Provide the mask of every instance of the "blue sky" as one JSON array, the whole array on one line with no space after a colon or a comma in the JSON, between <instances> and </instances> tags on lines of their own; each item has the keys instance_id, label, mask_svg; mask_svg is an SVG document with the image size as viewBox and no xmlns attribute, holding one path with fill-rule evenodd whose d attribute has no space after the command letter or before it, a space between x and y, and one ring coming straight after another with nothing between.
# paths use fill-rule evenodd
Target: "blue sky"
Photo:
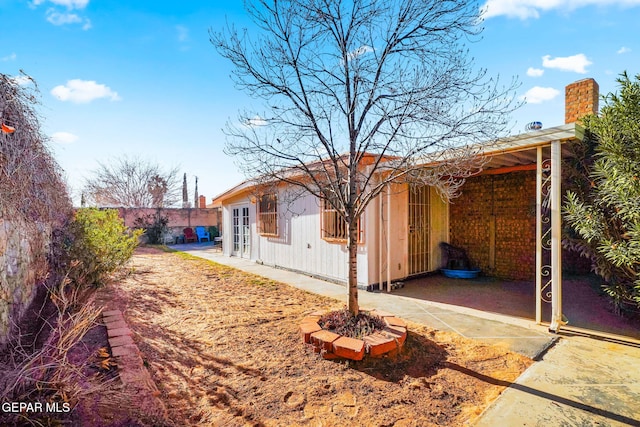
<instances>
[{"instance_id":1,"label":"blue sky","mask_svg":"<svg viewBox=\"0 0 640 427\"><path fill-rule=\"evenodd\" d=\"M222 130L226 121L236 116L237 111L259 104L236 89L229 78L231 69L209 42L208 29L219 30L229 21L241 27L249 25L240 0L223 2L203 0L186 2L93 0L0 0L0 72L16 77L21 69L37 81L41 95L39 110L44 132L52 138L51 148L65 172L77 204L83 180L98 164L123 154L145 157L166 167L177 166L188 175L190 198L193 193L195 176L199 178L199 193L211 198L243 180L233 161L222 153L225 138ZM545 128L564 124L564 87L571 82L588 77L596 78L602 94L616 90L615 78L625 69L632 75L640 74L640 0L489 0L482 39L468 45L478 65L508 81L515 75L521 83L517 96L526 97L528 103L513 114L513 133L521 133L529 121L542 121Z\"/></svg>"}]
</instances>

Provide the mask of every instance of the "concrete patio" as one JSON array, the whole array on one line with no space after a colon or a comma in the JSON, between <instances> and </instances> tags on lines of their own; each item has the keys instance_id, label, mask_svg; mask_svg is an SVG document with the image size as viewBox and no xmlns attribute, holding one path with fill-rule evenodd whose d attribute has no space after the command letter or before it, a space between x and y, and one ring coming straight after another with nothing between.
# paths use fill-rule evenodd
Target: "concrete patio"
<instances>
[{"instance_id":1,"label":"concrete patio","mask_svg":"<svg viewBox=\"0 0 640 427\"><path fill-rule=\"evenodd\" d=\"M480 277L476 279L453 279L437 274L431 276L405 281L403 288L392 291L394 295L405 296L421 300L441 303L453 306L466 307L489 313L493 313L530 321L535 321L535 283L524 281L509 281L488 277ZM636 340L640 339L640 319L633 320L616 315L613 311L608 299L599 288L600 280L594 276L564 276L563 281L563 313L570 323L562 329L588 334L618 335ZM549 319L551 307L549 303L543 303L543 323Z\"/></svg>"}]
</instances>

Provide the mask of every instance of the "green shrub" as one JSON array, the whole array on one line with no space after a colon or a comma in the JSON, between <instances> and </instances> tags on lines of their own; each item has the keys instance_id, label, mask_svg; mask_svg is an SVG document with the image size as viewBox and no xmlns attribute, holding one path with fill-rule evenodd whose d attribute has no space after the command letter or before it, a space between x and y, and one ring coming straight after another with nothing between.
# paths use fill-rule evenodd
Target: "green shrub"
<instances>
[{"instance_id":1,"label":"green shrub","mask_svg":"<svg viewBox=\"0 0 640 427\"><path fill-rule=\"evenodd\" d=\"M74 222L70 225L72 240L68 251L70 259L75 265L70 274L70 278L80 285L99 285L104 283L110 275L123 266L130 258L138 243L138 238L144 232L140 230L129 231L116 211L111 209L101 210L94 208L83 208L76 211Z\"/></svg>"},{"instance_id":2,"label":"green shrub","mask_svg":"<svg viewBox=\"0 0 640 427\"><path fill-rule=\"evenodd\" d=\"M604 290L612 299L616 310L621 311L627 306L640 308L640 81L640 73L633 80L625 72L617 80L621 88L618 94L611 93L604 98L606 104L601 110L599 116L588 116L584 118L585 138L578 153L593 154L591 158L579 155L569 164L572 175L570 191L567 192L563 211L565 219L579 239L569 235L565 246L575 249L591 260L593 270L605 280Z\"/></svg>"}]
</instances>

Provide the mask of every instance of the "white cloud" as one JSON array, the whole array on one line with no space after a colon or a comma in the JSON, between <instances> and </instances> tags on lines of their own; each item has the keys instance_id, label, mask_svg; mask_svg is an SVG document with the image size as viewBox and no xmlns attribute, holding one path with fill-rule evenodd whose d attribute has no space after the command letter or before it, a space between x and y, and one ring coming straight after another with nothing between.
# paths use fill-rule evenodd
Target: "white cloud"
<instances>
[{"instance_id":1,"label":"white cloud","mask_svg":"<svg viewBox=\"0 0 640 427\"><path fill-rule=\"evenodd\" d=\"M531 77L539 77L543 75L545 70L531 67L530 66L527 70L526 74Z\"/></svg>"},{"instance_id":2,"label":"white cloud","mask_svg":"<svg viewBox=\"0 0 640 427\"><path fill-rule=\"evenodd\" d=\"M55 25L63 25L67 24L80 23L82 22L82 18L76 14L72 13L61 13L51 9L47 13L47 21Z\"/></svg>"},{"instance_id":3,"label":"white cloud","mask_svg":"<svg viewBox=\"0 0 640 427\"><path fill-rule=\"evenodd\" d=\"M55 4L58 5L65 6L70 9L85 9L89 2L89 0L49 0L50 2Z\"/></svg>"},{"instance_id":4,"label":"white cloud","mask_svg":"<svg viewBox=\"0 0 640 427\"><path fill-rule=\"evenodd\" d=\"M51 90L51 94L58 99L62 101L70 101L76 103L87 103L96 99L105 98L109 99L112 101L117 101L121 99L117 93L104 84L99 84L94 81L90 81L77 79L73 79L68 81L66 85L60 85L55 87Z\"/></svg>"},{"instance_id":5,"label":"white cloud","mask_svg":"<svg viewBox=\"0 0 640 427\"><path fill-rule=\"evenodd\" d=\"M84 9L88 4L90 0L33 0L32 2L33 6L38 6L47 2L54 4L58 6L63 6L70 10L77 9Z\"/></svg>"},{"instance_id":6,"label":"white cloud","mask_svg":"<svg viewBox=\"0 0 640 427\"><path fill-rule=\"evenodd\" d=\"M59 26L71 24L82 24L82 29L87 30L91 28L91 21L87 18L73 12L73 11L85 9L89 3L89 0L34 0L29 3L30 7L35 8L46 3L52 5L46 11L45 15L47 21L54 25Z\"/></svg>"},{"instance_id":7,"label":"white cloud","mask_svg":"<svg viewBox=\"0 0 640 427\"><path fill-rule=\"evenodd\" d=\"M70 24L83 24L82 29L87 30L91 28L91 23L89 19L80 16L74 13L67 12L63 13L58 12L53 9L49 9L46 14L47 21L54 25L58 26Z\"/></svg>"},{"instance_id":8,"label":"white cloud","mask_svg":"<svg viewBox=\"0 0 640 427\"><path fill-rule=\"evenodd\" d=\"M74 134L67 132L55 132L55 133L51 135L52 141L59 144L71 144L77 141L78 140L78 136Z\"/></svg>"},{"instance_id":9,"label":"white cloud","mask_svg":"<svg viewBox=\"0 0 640 427\"><path fill-rule=\"evenodd\" d=\"M175 28L177 32L177 35L178 41L182 42L186 42L189 38L189 31L186 27L179 25L178 24Z\"/></svg>"},{"instance_id":10,"label":"white cloud","mask_svg":"<svg viewBox=\"0 0 640 427\"><path fill-rule=\"evenodd\" d=\"M25 86L30 84L34 81L33 80L32 78L24 75L19 75L21 76L16 76L12 78L13 82L21 86Z\"/></svg>"},{"instance_id":11,"label":"white cloud","mask_svg":"<svg viewBox=\"0 0 640 427\"><path fill-rule=\"evenodd\" d=\"M373 52L375 50L371 47L366 45L364 45L360 47L351 52L348 53L347 57L348 61L350 61L360 56L370 52Z\"/></svg>"},{"instance_id":12,"label":"white cloud","mask_svg":"<svg viewBox=\"0 0 640 427\"><path fill-rule=\"evenodd\" d=\"M535 86L527 91L520 99L525 100L527 103L536 104L551 100L560 94L560 91L554 88L549 87L545 87Z\"/></svg>"},{"instance_id":13,"label":"white cloud","mask_svg":"<svg viewBox=\"0 0 640 427\"><path fill-rule=\"evenodd\" d=\"M256 127L268 125L268 121L263 118L257 115L252 118L247 120L246 119L245 126L252 127L256 126Z\"/></svg>"},{"instance_id":14,"label":"white cloud","mask_svg":"<svg viewBox=\"0 0 640 427\"><path fill-rule=\"evenodd\" d=\"M631 52L631 49L623 46L616 52L619 54L623 54Z\"/></svg>"},{"instance_id":15,"label":"white cloud","mask_svg":"<svg viewBox=\"0 0 640 427\"><path fill-rule=\"evenodd\" d=\"M18 56L14 53L11 53L11 54L0 58L0 61L12 61L16 59L17 57Z\"/></svg>"},{"instance_id":16,"label":"white cloud","mask_svg":"<svg viewBox=\"0 0 640 427\"><path fill-rule=\"evenodd\" d=\"M538 19L541 12L553 10L557 10L563 12L568 12L580 8L593 5L598 6L616 6L627 7L640 6L640 0L538 0L487 0L481 8L484 12L483 16L485 19L497 16L506 16L510 18L518 18L524 20L531 18Z\"/></svg>"},{"instance_id":17,"label":"white cloud","mask_svg":"<svg viewBox=\"0 0 640 427\"><path fill-rule=\"evenodd\" d=\"M542 57L543 63L543 67L548 68L557 69L563 71L570 71L583 74L587 73L586 67L592 64L583 53L571 56L551 58L550 54Z\"/></svg>"},{"instance_id":18,"label":"white cloud","mask_svg":"<svg viewBox=\"0 0 640 427\"><path fill-rule=\"evenodd\" d=\"M487 19L492 17L504 15L510 18L519 18L523 20L530 18L539 18L539 13L536 7L531 5L531 1L503 0L488 0L481 8L483 17Z\"/></svg>"}]
</instances>

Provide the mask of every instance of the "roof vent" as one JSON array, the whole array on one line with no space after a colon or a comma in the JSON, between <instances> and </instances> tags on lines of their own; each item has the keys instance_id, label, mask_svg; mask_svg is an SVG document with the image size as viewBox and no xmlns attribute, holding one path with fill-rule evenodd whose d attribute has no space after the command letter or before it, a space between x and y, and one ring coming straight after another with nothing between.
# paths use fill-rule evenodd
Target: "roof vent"
<instances>
[{"instance_id":1,"label":"roof vent","mask_svg":"<svg viewBox=\"0 0 640 427\"><path fill-rule=\"evenodd\" d=\"M538 130L542 129L542 122L536 121L528 123L525 127L525 130L529 131Z\"/></svg>"}]
</instances>

